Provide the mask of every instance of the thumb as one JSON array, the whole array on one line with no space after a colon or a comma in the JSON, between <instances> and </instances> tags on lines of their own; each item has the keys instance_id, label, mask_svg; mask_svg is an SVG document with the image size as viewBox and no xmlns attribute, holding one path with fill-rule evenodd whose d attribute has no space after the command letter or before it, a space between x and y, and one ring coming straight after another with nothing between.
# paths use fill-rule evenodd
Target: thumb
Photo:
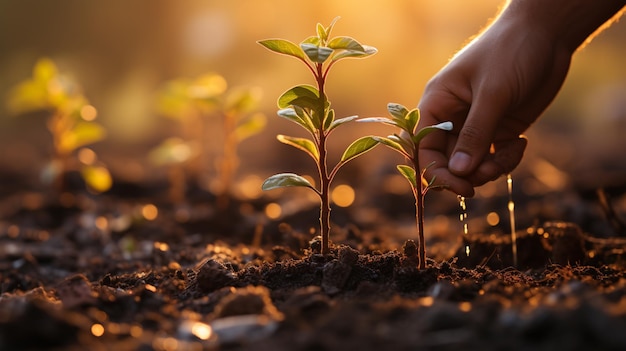
<instances>
[{"instance_id":1,"label":"thumb","mask_svg":"<svg viewBox=\"0 0 626 351\"><path fill-rule=\"evenodd\" d=\"M494 132L505 108L503 103L496 103L499 100L494 93L489 99L483 99L477 98L471 107L466 120L462 126L448 164L450 172L461 177L469 175L476 171L484 158L488 153L494 138ZM482 102L488 100L487 104Z\"/></svg>"}]
</instances>

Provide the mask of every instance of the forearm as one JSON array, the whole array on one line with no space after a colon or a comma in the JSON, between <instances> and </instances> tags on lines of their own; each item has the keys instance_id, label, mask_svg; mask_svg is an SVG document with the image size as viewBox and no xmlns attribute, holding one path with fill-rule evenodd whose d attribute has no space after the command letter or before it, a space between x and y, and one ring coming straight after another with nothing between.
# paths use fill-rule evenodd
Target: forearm
<instances>
[{"instance_id":1,"label":"forearm","mask_svg":"<svg viewBox=\"0 0 626 351\"><path fill-rule=\"evenodd\" d=\"M562 44L572 52L590 40L596 34L607 27L621 15L626 4L626 0L511 0L498 20L523 20L526 26L531 26L537 29L544 30L546 34L553 42Z\"/></svg>"}]
</instances>

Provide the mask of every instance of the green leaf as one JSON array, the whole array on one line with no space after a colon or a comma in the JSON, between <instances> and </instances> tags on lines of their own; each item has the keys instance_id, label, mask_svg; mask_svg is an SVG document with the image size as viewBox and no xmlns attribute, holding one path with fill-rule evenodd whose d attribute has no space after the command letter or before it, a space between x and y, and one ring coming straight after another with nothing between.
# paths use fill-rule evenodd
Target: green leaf
<instances>
[{"instance_id":1,"label":"green leaf","mask_svg":"<svg viewBox=\"0 0 626 351\"><path fill-rule=\"evenodd\" d=\"M257 88L238 88L230 91L226 97L225 102L225 108L226 110L237 114L241 114L251 112L258 107L258 105L261 99L261 90Z\"/></svg>"},{"instance_id":2,"label":"green leaf","mask_svg":"<svg viewBox=\"0 0 626 351\"><path fill-rule=\"evenodd\" d=\"M306 58L305 54L301 48L297 45L287 40L281 39L268 39L264 40L258 41L258 43L270 50L278 53L286 55L295 57L301 60L306 62Z\"/></svg>"},{"instance_id":3,"label":"green leaf","mask_svg":"<svg viewBox=\"0 0 626 351\"><path fill-rule=\"evenodd\" d=\"M326 61L334 51L333 49L327 47L306 43L300 43L300 47L311 61L317 63L322 63Z\"/></svg>"},{"instance_id":4,"label":"green leaf","mask_svg":"<svg viewBox=\"0 0 626 351\"><path fill-rule=\"evenodd\" d=\"M299 116L297 114L294 109L295 108L290 107L289 108L281 109L277 112L278 116L284 118L297 124L301 126L309 131L311 131L308 126L303 119Z\"/></svg>"},{"instance_id":5,"label":"green leaf","mask_svg":"<svg viewBox=\"0 0 626 351\"><path fill-rule=\"evenodd\" d=\"M341 158L340 162L345 163L361 155L374 148L379 143L376 137L370 136L366 136L358 139L348 146Z\"/></svg>"},{"instance_id":6,"label":"green leaf","mask_svg":"<svg viewBox=\"0 0 626 351\"><path fill-rule=\"evenodd\" d=\"M332 30L337 21L342 17L338 16L332 20L330 25L326 28L325 32L326 32L327 37L330 36Z\"/></svg>"},{"instance_id":7,"label":"green leaf","mask_svg":"<svg viewBox=\"0 0 626 351\"><path fill-rule=\"evenodd\" d=\"M353 38L345 36L338 36L329 41L327 45L329 48L337 50L348 50L361 52L365 54L365 50L361 44Z\"/></svg>"},{"instance_id":8,"label":"green leaf","mask_svg":"<svg viewBox=\"0 0 626 351\"><path fill-rule=\"evenodd\" d=\"M412 167L405 165L398 165L397 168L400 173L405 177L410 184L413 189L417 189L417 183L416 172Z\"/></svg>"},{"instance_id":9,"label":"green leaf","mask_svg":"<svg viewBox=\"0 0 626 351\"><path fill-rule=\"evenodd\" d=\"M310 36L301 42L300 44L311 44L317 46L323 45L321 40L320 37L316 36Z\"/></svg>"},{"instance_id":10,"label":"green leaf","mask_svg":"<svg viewBox=\"0 0 626 351\"><path fill-rule=\"evenodd\" d=\"M359 117L356 115L352 116L346 117L340 119L334 120L330 125L328 129L328 131L330 131L338 127L339 126L352 121L356 120Z\"/></svg>"},{"instance_id":11,"label":"green leaf","mask_svg":"<svg viewBox=\"0 0 626 351\"><path fill-rule=\"evenodd\" d=\"M369 118L364 118L356 120L359 122L363 122L370 123L372 122L377 123L381 123L389 125L400 128L406 130L406 124L404 119L400 120L396 119L392 119L384 117L367 117Z\"/></svg>"},{"instance_id":12,"label":"green leaf","mask_svg":"<svg viewBox=\"0 0 626 351\"><path fill-rule=\"evenodd\" d=\"M409 156L410 154L403 147L400 143L389 138L381 137L374 137L378 142L400 153L405 156Z\"/></svg>"},{"instance_id":13,"label":"green leaf","mask_svg":"<svg viewBox=\"0 0 626 351\"><path fill-rule=\"evenodd\" d=\"M405 117L406 123L406 130L413 134L415 127L419 121L420 117L420 113L419 109L416 108L411 110L407 113Z\"/></svg>"},{"instance_id":14,"label":"green leaf","mask_svg":"<svg viewBox=\"0 0 626 351\"><path fill-rule=\"evenodd\" d=\"M148 160L152 163L158 166L177 164L182 164L195 157L199 154L199 148L197 144L193 142L186 142L182 139L173 137L165 140L160 144L151 150L148 155Z\"/></svg>"},{"instance_id":15,"label":"green leaf","mask_svg":"<svg viewBox=\"0 0 626 351\"><path fill-rule=\"evenodd\" d=\"M398 119L405 119L405 116L409 113L408 109L404 106L400 104L396 103L388 103L387 108L388 112L394 117Z\"/></svg>"},{"instance_id":16,"label":"green leaf","mask_svg":"<svg viewBox=\"0 0 626 351\"><path fill-rule=\"evenodd\" d=\"M281 173L272 176L268 178L263 182L262 187L265 191L283 187L306 187L311 189L318 193L318 192L312 185L308 180L303 177L293 173Z\"/></svg>"},{"instance_id":17,"label":"green leaf","mask_svg":"<svg viewBox=\"0 0 626 351\"><path fill-rule=\"evenodd\" d=\"M412 137L414 143L419 144L420 141L427 135L436 130L451 131L453 127L453 126L452 122L443 122L436 125L429 126L425 127L418 131L418 133Z\"/></svg>"},{"instance_id":18,"label":"green leaf","mask_svg":"<svg viewBox=\"0 0 626 351\"><path fill-rule=\"evenodd\" d=\"M341 51L337 53L332 57L332 62L337 61L344 58L364 58L373 55L377 53L377 49L373 47L365 45L362 45L364 51L352 50L347 50Z\"/></svg>"},{"instance_id":19,"label":"green leaf","mask_svg":"<svg viewBox=\"0 0 626 351\"><path fill-rule=\"evenodd\" d=\"M88 145L104 139L106 132L102 126L94 122L79 121L73 128L61 134L57 147L59 152L63 154L68 153L82 146Z\"/></svg>"},{"instance_id":20,"label":"green leaf","mask_svg":"<svg viewBox=\"0 0 626 351\"><path fill-rule=\"evenodd\" d=\"M87 185L90 189L98 193L104 192L110 189L112 185L112 178L109 172L105 167L101 166L84 166L81 170L81 174Z\"/></svg>"},{"instance_id":21,"label":"green leaf","mask_svg":"<svg viewBox=\"0 0 626 351\"><path fill-rule=\"evenodd\" d=\"M266 124L266 118L264 114L260 113L253 114L235 128L235 135L238 141L241 141L246 139L261 132Z\"/></svg>"},{"instance_id":22,"label":"green leaf","mask_svg":"<svg viewBox=\"0 0 626 351\"><path fill-rule=\"evenodd\" d=\"M328 32L327 34L326 30L322 24L318 23L317 24L316 29L318 37L323 42L327 41L328 37Z\"/></svg>"},{"instance_id":23,"label":"green leaf","mask_svg":"<svg viewBox=\"0 0 626 351\"><path fill-rule=\"evenodd\" d=\"M326 116L324 117L323 130L328 130L335 119L335 113L333 109L330 109L326 111Z\"/></svg>"},{"instance_id":24,"label":"green leaf","mask_svg":"<svg viewBox=\"0 0 626 351\"><path fill-rule=\"evenodd\" d=\"M300 138L287 136L279 134L276 138L281 142L285 144L290 145L305 152L311 156L316 162L319 162L319 152L315 144L311 140L304 138Z\"/></svg>"},{"instance_id":25,"label":"green leaf","mask_svg":"<svg viewBox=\"0 0 626 351\"><path fill-rule=\"evenodd\" d=\"M310 85L299 85L291 88L285 92L279 97L278 102L278 107L282 109L292 106L292 105L315 110L319 108L320 100L319 91L314 87Z\"/></svg>"}]
</instances>

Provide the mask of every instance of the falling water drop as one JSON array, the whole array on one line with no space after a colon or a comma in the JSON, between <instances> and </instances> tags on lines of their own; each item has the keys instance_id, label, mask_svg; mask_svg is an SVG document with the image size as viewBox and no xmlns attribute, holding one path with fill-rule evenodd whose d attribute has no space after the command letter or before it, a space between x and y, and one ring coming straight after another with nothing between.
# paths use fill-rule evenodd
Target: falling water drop
<instances>
[{"instance_id":1,"label":"falling water drop","mask_svg":"<svg viewBox=\"0 0 626 351\"><path fill-rule=\"evenodd\" d=\"M459 203L460 206L462 211L459 218L463 226L463 233L467 240L468 230L467 217L467 209L465 199L464 197L459 195L458 197ZM470 241L466 240L465 251L467 257L469 257L470 253L470 249L469 242Z\"/></svg>"},{"instance_id":2,"label":"falling water drop","mask_svg":"<svg viewBox=\"0 0 626 351\"><path fill-rule=\"evenodd\" d=\"M517 255L516 228L515 222L514 205L512 193L512 179L511 174L507 174L507 186L509 199L508 203L508 207L510 219L511 239L512 245L513 264L516 268L517 266L518 259Z\"/></svg>"}]
</instances>

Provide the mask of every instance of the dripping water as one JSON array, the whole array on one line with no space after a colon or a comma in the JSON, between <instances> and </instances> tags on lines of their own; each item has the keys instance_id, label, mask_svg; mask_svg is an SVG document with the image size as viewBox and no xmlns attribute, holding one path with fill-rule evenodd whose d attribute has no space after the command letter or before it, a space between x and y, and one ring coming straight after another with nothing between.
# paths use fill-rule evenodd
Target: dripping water
<instances>
[{"instance_id":1,"label":"dripping water","mask_svg":"<svg viewBox=\"0 0 626 351\"><path fill-rule=\"evenodd\" d=\"M510 220L510 224L511 236L512 247L513 263L514 267L517 267L518 258L517 256L516 227L515 222L514 205L512 191L512 179L511 174L507 174L507 186L509 199L508 204L508 208Z\"/></svg>"},{"instance_id":2,"label":"dripping water","mask_svg":"<svg viewBox=\"0 0 626 351\"><path fill-rule=\"evenodd\" d=\"M465 199L464 197L459 195L458 198L461 209L462 210L459 219L463 226L463 233L466 239L467 239L468 232L467 215L467 209ZM467 257L469 257L470 253L470 251L469 240L465 240L466 243L465 248L465 252Z\"/></svg>"}]
</instances>

